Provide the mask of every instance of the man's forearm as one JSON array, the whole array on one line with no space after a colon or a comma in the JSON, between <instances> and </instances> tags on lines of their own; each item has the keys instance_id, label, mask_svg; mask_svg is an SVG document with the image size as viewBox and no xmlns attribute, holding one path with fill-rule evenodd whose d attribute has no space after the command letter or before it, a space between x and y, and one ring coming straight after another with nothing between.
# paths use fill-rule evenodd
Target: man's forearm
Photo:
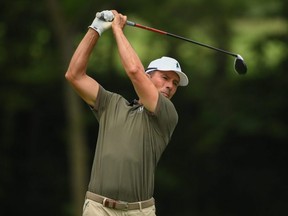
<instances>
[{"instance_id":1,"label":"man's forearm","mask_svg":"<svg viewBox=\"0 0 288 216\"><path fill-rule=\"evenodd\" d=\"M143 67L142 63L137 54L124 34L122 29L120 28L114 28L113 31L117 44L120 57L124 68L129 77L135 73L139 72L140 71L144 71L144 67Z\"/></svg>"},{"instance_id":2,"label":"man's forearm","mask_svg":"<svg viewBox=\"0 0 288 216\"><path fill-rule=\"evenodd\" d=\"M89 28L88 32L86 34L78 46L71 59L68 69L66 73L66 77L72 79L78 79L82 76L86 74L87 65L88 65L89 58L93 50L93 49L97 42L99 37L98 33L96 31Z\"/></svg>"}]
</instances>

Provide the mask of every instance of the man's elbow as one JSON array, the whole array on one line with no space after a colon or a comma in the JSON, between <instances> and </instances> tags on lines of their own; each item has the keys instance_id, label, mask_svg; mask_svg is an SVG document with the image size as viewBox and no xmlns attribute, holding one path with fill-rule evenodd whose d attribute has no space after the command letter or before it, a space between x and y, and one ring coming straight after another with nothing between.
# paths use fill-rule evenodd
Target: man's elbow
<instances>
[{"instance_id":1,"label":"man's elbow","mask_svg":"<svg viewBox=\"0 0 288 216\"><path fill-rule=\"evenodd\" d=\"M131 66L127 69L127 73L131 75L131 76L135 75L134 76L138 74L143 72L144 70L144 68L136 65L135 66Z\"/></svg>"},{"instance_id":2,"label":"man's elbow","mask_svg":"<svg viewBox=\"0 0 288 216\"><path fill-rule=\"evenodd\" d=\"M69 82L71 83L76 80L76 78L72 71L68 69L65 74L65 79Z\"/></svg>"},{"instance_id":3,"label":"man's elbow","mask_svg":"<svg viewBox=\"0 0 288 216\"><path fill-rule=\"evenodd\" d=\"M71 73L68 71L66 71L65 75L65 79L70 82L72 78Z\"/></svg>"}]
</instances>

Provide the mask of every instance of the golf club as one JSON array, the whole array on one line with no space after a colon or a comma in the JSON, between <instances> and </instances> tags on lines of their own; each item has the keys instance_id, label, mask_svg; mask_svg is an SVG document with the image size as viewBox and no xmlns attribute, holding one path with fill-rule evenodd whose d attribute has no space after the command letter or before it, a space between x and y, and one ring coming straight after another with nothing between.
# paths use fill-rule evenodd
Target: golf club
<instances>
[{"instance_id":1,"label":"golf club","mask_svg":"<svg viewBox=\"0 0 288 216\"><path fill-rule=\"evenodd\" d=\"M206 44L195 41L181 36L167 32L157 29L149 27L130 21L127 20L126 23L127 25L143 29L154 32L164 35L170 36L175 38L179 39L195 44L208 48L209 48L216 51L232 56L236 58L234 64L234 70L239 74L246 74L247 70L247 66L244 61L244 60L240 55L217 48L210 46Z\"/></svg>"}]
</instances>

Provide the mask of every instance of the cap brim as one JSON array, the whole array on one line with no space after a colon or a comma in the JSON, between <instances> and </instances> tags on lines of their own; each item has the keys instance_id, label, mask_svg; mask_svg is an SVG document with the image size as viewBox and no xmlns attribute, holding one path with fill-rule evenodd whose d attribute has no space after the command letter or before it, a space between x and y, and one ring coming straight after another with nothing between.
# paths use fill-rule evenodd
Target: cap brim
<instances>
[{"instance_id":1,"label":"cap brim","mask_svg":"<svg viewBox=\"0 0 288 216\"><path fill-rule=\"evenodd\" d=\"M177 73L180 78L179 85L180 86L187 86L189 82L189 80L187 76L184 72L180 71L173 71Z\"/></svg>"}]
</instances>

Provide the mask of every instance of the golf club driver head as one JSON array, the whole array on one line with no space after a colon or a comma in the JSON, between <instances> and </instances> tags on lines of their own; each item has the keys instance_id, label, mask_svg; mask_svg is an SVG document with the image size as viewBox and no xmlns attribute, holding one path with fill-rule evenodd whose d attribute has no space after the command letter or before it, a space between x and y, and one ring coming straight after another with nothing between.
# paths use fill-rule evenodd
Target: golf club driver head
<instances>
[{"instance_id":1,"label":"golf club driver head","mask_svg":"<svg viewBox=\"0 0 288 216\"><path fill-rule=\"evenodd\" d=\"M244 60L241 56L237 54L237 56L234 63L234 68L235 70L238 74L243 75L247 73L247 66L244 61Z\"/></svg>"}]
</instances>

